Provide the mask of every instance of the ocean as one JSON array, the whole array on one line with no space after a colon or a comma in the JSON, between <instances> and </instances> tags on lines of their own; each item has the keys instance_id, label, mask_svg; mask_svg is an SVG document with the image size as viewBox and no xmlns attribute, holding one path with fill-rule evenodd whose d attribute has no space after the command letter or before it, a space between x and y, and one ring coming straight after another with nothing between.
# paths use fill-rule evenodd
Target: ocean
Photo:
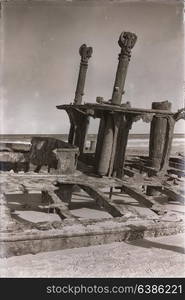
<instances>
[{"instance_id":1,"label":"ocean","mask_svg":"<svg viewBox=\"0 0 185 300\"><path fill-rule=\"evenodd\" d=\"M67 141L68 135L66 134L49 134L51 135L45 134L2 134L4 135L0 135L0 143L9 143L7 142L14 143L19 143L30 144L32 136L48 136L56 138L59 138L65 141ZM149 147L149 134L130 134L129 137L128 141L127 148L137 149L138 148L145 148L145 149ZM178 151L185 151L185 134L174 134L174 136L172 146L173 150ZM89 147L91 139L92 140L96 140L97 136L96 134L89 134L87 139L87 143L86 146Z\"/></svg>"}]
</instances>

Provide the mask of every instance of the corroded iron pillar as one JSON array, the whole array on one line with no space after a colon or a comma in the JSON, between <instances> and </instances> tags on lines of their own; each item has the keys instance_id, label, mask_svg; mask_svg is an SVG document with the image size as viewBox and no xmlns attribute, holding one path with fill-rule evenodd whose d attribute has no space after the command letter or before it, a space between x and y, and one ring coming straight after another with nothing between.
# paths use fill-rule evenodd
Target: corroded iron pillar
<instances>
[{"instance_id":1,"label":"corroded iron pillar","mask_svg":"<svg viewBox=\"0 0 185 300\"><path fill-rule=\"evenodd\" d=\"M116 152L116 147L119 129L120 124L119 123L120 120L116 119L113 112L107 112L103 118L103 122L101 119L100 126L98 136L98 140L96 149L96 153L95 157L96 161L96 170L98 174L102 176L106 175L111 176L114 168L114 163ZM122 32L119 38L118 43L121 48L121 51L119 55L119 61L117 69L115 81L112 95L111 104L117 105L121 105L121 101L126 77L127 73L127 70L131 55L131 50L134 46L138 37L134 33L126 32ZM120 119L116 114L116 118ZM125 135L128 136L128 134Z\"/></svg>"},{"instance_id":2,"label":"corroded iron pillar","mask_svg":"<svg viewBox=\"0 0 185 300\"><path fill-rule=\"evenodd\" d=\"M124 92L124 86L128 67L131 56L131 50L134 46L136 42L137 38L136 34L129 32L122 32L119 38L118 43L121 48L121 51L119 55L119 61L117 69L115 81L112 96L112 101L111 99L112 104L119 105L121 104L122 96Z\"/></svg>"},{"instance_id":3,"label":"corroded iron pillar","mask_svg":"<svg viewBox=\"0 0 185 300\"><path fill-rule=\"evenodd\" d=\"M89 117L85 115L83 115L79 112L75 111L70 111L69 109L68 113L70 120L71 125L68 138L68 142L79 147L80 153L83 153L86 138L89 124ZM93 48L91 47L87 47L84 43L79 49L79 53L81 57L80 67L79 72L76 90L75 94L74 105L80 105L82 102L82 98L84 94L84 89L86 76L88 65L88 61L91 56L92 56Z\"/></svg>"},{"instance_id":4,"label":"corroded iron pillar","mask_svg":"<svg viewBox=\"0 0 185 300\"><path fill-rule=\"evenodd\" d=\"M98 140L101 139L100 144L98 149L98 144L96 150L98 155L95 155L96 160L97 158L96 165L96 170L99 175L103 176L108 174L110 163L111 156L113 147L114 131L114 123L112 117L108 114L107 113L104 117L104 119L103 123L102 123L99 131L100 135L99 137Z\"/></svg>"},{"instance_id":5,"label":"corroded iron pillar","mask_svg":"<svg viewBox=\"0 0 185 300\"><path fill-rule=\"evenodd\" d=\"M156 114L153 118L151 124L150 132L149 149L149 158L151 167L155 168L159 173L165 173L168 166L173 136L174 127L175 123L173 116L167 115L158 115ZM152 109L157 109L171 112L171 103L167 101L162 102L152 102ZM154 196L160 194L157 190L150 186L147 186L146 194L150 196Z\"/></svg>"},{"instance_id":6,"label":"corroded iron pillar","mask_svg":"<svg viewBox=\"0 0 185 300\"><path fill-rule=\"evenodd\" d=\"M82 102L82 98L84 94L84 88L85 84L86 76L88 65L88 61L91 56L93 51L92 47L87 47L86 44L84 44L80 47L79 52L79 53L81 57L80 67L79 72L77 84L75 95L74 104L81 104Z\"/></svg>"},{"instance_id":7,"label":"corroded iron pillar","mask_svg":"<svg viewBox=\"0 0 185 300\"><path fill-rule=\"evenodd\" d=\"M157 170L157 171L161 171L166 169L168 165L169 154L170 152L172 139L173 135L174 121L173 117L169 115L155 115L152 120L151 125L150 132L149 153L149 157L151 162L151 166ZM152 105L152 109L156 109L168 111L170 112L171 110L171 103L167 101L163 101L165 102L153 102Z\"/></svg>"},{"instance_id":8,"label":"corroded iron pillar","mask_svg":"<svg viewBox=\"0 0 185 300\"><path fill-rule=\"evenodd\" d=\"M132 125L132 117L127 117L129 116L122 115L121 118L119 126L119 129L117 141L116 152L115 156L114 165L113 175L121 179L123 178L124 174L123 166L124 168L126 149L128 140L129 130L131 129Z\"/></svg>"}]
</instances>

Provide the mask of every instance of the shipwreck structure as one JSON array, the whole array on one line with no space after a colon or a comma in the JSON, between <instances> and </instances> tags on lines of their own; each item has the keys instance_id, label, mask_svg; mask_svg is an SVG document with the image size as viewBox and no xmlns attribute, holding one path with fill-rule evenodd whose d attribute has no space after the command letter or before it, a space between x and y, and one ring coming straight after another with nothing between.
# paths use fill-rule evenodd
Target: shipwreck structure
<instances>
[{"instance_id":1,"label":"shipwreck structure","mask_svg":"<svg viewBox=\"0 0 185 300\"><path fill-rule=\"evenodd\" d=\"M178 214L174 220L165 205L170 200L184 205L184 170L185 162L184 157L170 157L175 123L180 119L185 119L184 108L174 113L171 109L171 103L167 101L153 102L151 109L133 108L130 103L124 103L124 91L127 72L131 58L131 54L137 41L136 34L129 32L122 32L119 38L118 43L120 50L117 69L111 99L106 101L101 97L96 97L96 103L83 103L83 98L89 59L92 57L93 49L83 44L79 50L81 61L74 101L70 104L58 105L57 109L66 111L70 121L70 129L67 143L58 139L42 137L33 138L31 147L21 161L26 164L25 173L9 173L5 171L1 173L1 196L0 201L1 217L1 226L0 247L2 256L60 249L68 247L76 247L139 238L150 235L173 234L184 230L184 222ZM42 194L42 204L59 215L60 221L55 222L21 223L14 219L7 201L7 194L13 192L20 192L26 195L31 191L36 191ZM133 123L139 120L150 123L149 156L141 156L126 157L126 151L129 133ZM82 220L72 215L71 204L74 192L84 191L90 198L94 200L97 206L110 214L111 218L106 219ZM91 142L90 150L85 148L88 135L88 129L91 118L100 118L97 140ZM118 203L114 198L115 191L119 191L120 197L127 195L136 202L144 210L140 211L129 206L121 197ZM167 196L162 204L157 201L158 194ZM42 173L42 166L48 166L47 172ZM30 171L30 164L35 165L34 173ZM20 161L16 161L16 172Z\"/></svg>"}]
</instances>

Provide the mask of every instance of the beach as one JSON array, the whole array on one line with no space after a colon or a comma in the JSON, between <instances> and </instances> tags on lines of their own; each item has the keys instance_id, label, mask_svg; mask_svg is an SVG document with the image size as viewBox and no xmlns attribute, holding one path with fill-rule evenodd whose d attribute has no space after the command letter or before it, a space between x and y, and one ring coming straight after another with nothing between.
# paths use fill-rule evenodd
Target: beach
<instances>
[{"instance_id":1,"label":"beach","mask_svg":"<svg viewBox=\"0 0 185 300\"><path fill-rule=\"evenodd\" d=\"M61 250L3 258L0 259L0 277L124 277L184 277L185 273L184 248L184 234L180 233L175 235L156 237L157 238L150 237L134 241L114 242L109 244ZM60 217L55 213L50 213L37 209L42 202L41 194L30 193L26 196L20 193L8 195L8 202L11 208L13 214L16 218L31 222L54 221L58 221ZM104 210L97 208L96 203L84 193L80 192L73 195L71 211L74 216L80 219L90 219L113 218L110 214ZM127 155L148 155L148 136L142 137L132 137L128 142ZM137 206L137 202L127 195L121 194L122 199L131 213L135 210L141 214L149 214L153 219L153 214L148 210ZM173 216L173 211L178 212L178 217L184 219L185 217L184 206L179 204L168 203L165 197L159 199L159 203L164 200L166 206ZM172 156L183 152L184 148L184 137L176 137L173 142ZM30 144L30 136L8 137L0 139L4 143L21 143ZM120 201L120 196L118 192L114 192L113 201ZM95 137L91 135L91 140ZM27 205L25 208L25 201Z\"/></svg>"}]
</instances>

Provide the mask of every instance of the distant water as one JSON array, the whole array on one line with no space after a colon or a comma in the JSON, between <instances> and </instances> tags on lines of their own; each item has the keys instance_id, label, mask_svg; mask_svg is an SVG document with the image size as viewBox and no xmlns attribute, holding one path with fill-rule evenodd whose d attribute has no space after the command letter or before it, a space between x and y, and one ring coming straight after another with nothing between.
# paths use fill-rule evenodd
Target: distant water
<instances>
[{"instance_id":1,"label":"distant water","mask_svg":"<svg viewBox=\"0 0 185 300\"><path fill-rule=\"evenodd\" d=\"M4 135L0 135L0 142L3 143L11 142L12 143L22 143L29 144L33 136L41 136L45 137L48 136L56 138L59 138L65 141L67 141L68 135L66 134L54 134L50 135L44 134L37 134L33 135L29 134L16 134L12 135L10 134L6 134ZM148 148L149 144L149 135L147 134L130 134L129 136L127 148ZM181 150L181 149L185 149L185 134L174 134L173 142L172 147L173 145L173 148ZM87 142L87 146L89 146L90 142L90 140L96 140L97 136L96 134L89 134L88 137Z\"/></svg>"}]
</instances>

